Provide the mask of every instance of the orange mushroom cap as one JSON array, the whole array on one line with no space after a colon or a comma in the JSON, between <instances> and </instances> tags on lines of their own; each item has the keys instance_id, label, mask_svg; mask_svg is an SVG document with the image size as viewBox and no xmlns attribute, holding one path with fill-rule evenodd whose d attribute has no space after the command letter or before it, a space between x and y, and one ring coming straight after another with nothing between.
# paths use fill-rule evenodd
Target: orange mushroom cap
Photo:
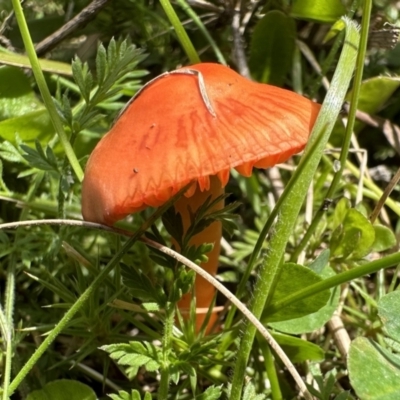
<instances>
[{"instance_id":1,"label":"orange mushroom cap","mask_svg":"<svg viewBox=\"0 0 400 400\"><path fill-rule=\"evenodd\" d=\"M245 176L250 176L253 167L266 168L284 161L304 148L319 110L321 106L291 91L250 81L227 67L218 64L202 63L179 69L171 74L162 75L145 87L129 105L112 128L97 145L87 163L82 191L82 211L84 219L111 225L131 213L139 211L148 206L159 207L189 182L196 182L202 191L209 188L209 176L217 174L223 187L228 182L230 168L235 168ZM198 75L184 72L189 71L197 71ZM203 79L205 91L200 90Z\"/></svg>"}]
</instances>

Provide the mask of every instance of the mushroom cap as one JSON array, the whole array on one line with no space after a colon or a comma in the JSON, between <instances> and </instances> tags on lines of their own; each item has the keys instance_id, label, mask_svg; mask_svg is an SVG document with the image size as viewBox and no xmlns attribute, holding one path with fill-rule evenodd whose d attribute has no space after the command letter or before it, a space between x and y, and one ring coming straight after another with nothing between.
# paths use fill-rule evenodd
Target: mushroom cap
<instances>
[{"instance_id":1,"label":"mushroom cap","mask_svg":"<svg viewBox=\"0 0 400 400\"><path fill-rule=\"evenodd\" d=\"M209 188L209 176L217 174L223 186L228 182L230 169L235 168L243 175L250 176L253 167L266 168L284 161L304 148L321 106L293 92L269 85L252 82L225 66L209 63L202 63L176 70L182 72L163 75L149 83L128 106L111 129L99 142L89 158L86 168L82 191L82 212L84 219L110 225L130 214L151 206L156 207L163 204L189 182L197 183L202 191ZM201 94L201 78L204 82L205 94ZM198 71L197 75L183 72L187 70ZM207 108L207 98L212 108Z\"/></svg>"}]
</instances>

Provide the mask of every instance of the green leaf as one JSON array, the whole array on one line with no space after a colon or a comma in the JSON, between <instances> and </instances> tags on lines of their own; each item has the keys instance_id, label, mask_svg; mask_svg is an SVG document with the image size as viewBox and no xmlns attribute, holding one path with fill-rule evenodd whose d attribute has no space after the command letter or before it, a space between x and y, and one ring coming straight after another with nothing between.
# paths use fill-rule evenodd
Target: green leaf
<instances>
[{"instance_id":1,"label":"green leaf","mask_svg":"<svg viewBox=\"0 0 400 400\"><path fill-rule=\"evenodd\" d=\"M189 378L190 386L193 393L195 393L196 392L197 380L198 379L196 370L190 363L186 362L182 362L181 357L180 360L179 365L175 364L170 367L171 376L171 380L175 383L177 384L179 380L181 372L187 374Z\"/></svg>"},{"instance_id":2,"label":"green leaf","mask_svg":"<svg viewBox=\"0 0 400 400\"><path fill-rule=\"evenodd\" d=\"M89 103L90 98L90 94L93 84L93 78L91 73L89 70L87 63L82 63L80 59L77 57L73 60L72 65L73 77L75 81L79 88L83 98L85 99L86 103Z\"/></svg>"},{"instance_id":3,"label":"green leaf","mask_svg":"<svg viewBox=\"0 0 400 400\"><path fill-rule=\"evenodd\" d=\"M59 172L56 158L50 147L46 147L46 154L44 151L39 141L36 140L35 143L36 150L28 146L21 144L21 149L26 153L23 156L30 166L42 170Z\"/></svg>"},{"instance_id":4,"label":"green leaf","mask_svg":"<svg viewBox=\"0 0 400 400\"><path fill-rule=\"evenodd\" d=\"M133 390L129 393L125 391L119 391L118 394L109 394L108 396L113 400L142 400L142 398L139 391L135 390ZM146 392L143 398L143 400L152 400L152 395L148 392Z\"/></svg>"},{"instance_id":5,"label":"green leaf","mask_svg":"<svg viewBox=\"0 0 400 400\"><path fill-rule=\"evenodd\" d=\"M344 197L339 200L334 210L332 221L332 230L336 229L336 228L342 224L347 213L351 206L350 205L350 200L345 197Z\"/></svg>"},{"instance_id":6,"label":"green leaf","mask_svg":"<svg viewBox=\"0 0 400 400\"><path fill-rule=\"evenodd\" d=\"M314 372L314 377L319 389L320 393L317 397L322 400L327 400L331 398L331 397L336 380L336 373L334 369L327 372L324 376L320 375L321 374L321 370L318 365L318 368L311 368L316 370Z\"/></svg>"},{"instance_id":7,"label":"green leaf","mask_svg":"<svg viewBox=\"0 0 400 400\"><path fill-rule=\"evenodd\" d=\"M134 267L133 266L129 267L125 265L122 265L121 270L124 285L131 289L131 295L145 302L154 302L158 304L162 307L165 303L165 296L162 291L160 287L157 287L156 283L153 283L141 270Z\"/></svg>"},{"instance_id":8,"label":"green leaf","mask_svg":"<svg viewBox=\"0 0 400 400\"><path fill-rule=\"evenodd\" d=\"M103 83L106 75L107 65L107 54L105 49L103 45L101 44L100 44L97 51L96 60L96 64L97 80L100 85Z\"/></svg>"},{"instance_id":9,"label":"green leaf","mask_svg":"<svg viewBox=\"0 0 400 400\"><path fill-rule=\"evenodd\" d=\"M274 338L291 360L293 362L303 362L308 360L311 361L319 361L324 359L324 351L320 347L315 344L299 338L291 336L276 332L273 332L272 335Z\"/></svg>"},{"instance_id":10,"label":"green leaf","mask_svg":"<svg viewBox=\"0 0 400 400\"><path fill-rule=\"evenodd\" d=\"M5 142L0 143L0 157L5 160L10 162L14 162L26 164L26 162L24 158L21 154L19 150L11 143L7 141L3 141Z\"/></svg>"},{"instance_id":11,"label":"green leaf","mask_svg":"<svg viewBox=\"0 0 400 400\"><path fill-rule=\"evenodd\" d=\"M204 262L208 262L208 258L206 254L210 252L213 249L214 245L210 243L206 243L196 247L198 246L188 246L183 254L186 257L190 260L196 263Z\"/></svg>"},{"instance_id":12,"label":"green leaf","mask_svg":"<svg viewBox=\"0 0 400 400\"><path fill-rule=\"evenodd\" d=\"M346 26L342 18L341 20L338 20L333 24L328 32L325 36L323 40L324 45L326 43L338 35L338 33L344 30Z\"/></svg>"},{"instance_id":13,"label":"green leaf","mask_svg":"<svg viewBox=\"0 0 400 400\"><path fill-rule=\"evenodd\" d=\"M313 271L319 275L321 274L324 269L328 264L330 256L330 250L328 249L324 249L318 256L308 267Z\"/></svg>"},{"instance_id":14,"label":"green leaf","mask_svg":"<svg viewBox=\"0 0 400 400\"><path fill-rule=\"evenodd\" d=\"M280 11L275 10L267 13L257 24L252 37L250 50L249 67L252 75L254 79L260 82L281 86L283 85L286 77L291 68L295 43L296 32L294 20Z\"/></svg>"},{"instance_id":15,"label":"green leaf","mask_svg":"<svg viewBox=\"0 0 400 400\"><path fill-rule=\"evenodd\" d=\"M162 218L163 225L171 237L175 239L180 246L182 245L183 231L183 224L181 214L175 211L175 208L172 206L163 213Z\"/></svg>"},{"instance_id":16,"label":"green leaf","mask_svg":"<svg viewBox=\"0 0 400 400\"><path fill-rule=\"evenodd\" d=\"M358 100L358 109L367 113L373 115L380 111L393 95L393 94L400 86L400 77L378 76L366 80L361 83L360 94ZM333 133L336 143L336 138L343 137L345 130L342 123L336 125ZM357 134L366 124L357 120L356 120L355 123L354 130ZM351 99L352 92L350 90L346 97L348 101Z\"/></svg>"},{"instance_id":17,"label":"green leaf","mask_svg":"<svg viewBox=\"0 0 400 400\"><path fill-rule=\"evenodd\" d=\"M358 397L363 400L398 400L400 397L400 358L382 347L375 342L361 336L352 342L350 349L348 360L349 377L352 385Z\"/></svg>"},{"instance_id":18,"label":"green leaf","mask_svg":"<svg viewBox=\"0 0 400 400\"><path fill-rule=\"evenodd\" d=\"M0 137L12 143L15 143L15 136L17 133L25 144L32 143L37 139L46 144L50 138L54 136L54 129L48 114L47 109L42 109L30 112L18 117L10 118L0 122Z\"/></svg>"},{"instance_id":19,"label":"green leaf","mask_svg":"<svg viewBox=\"0 0 400 400\"><path fill-rule=\"evenodd\" d=\"M193 286L195 279L196 275L194 271L188 270L185 268L181 268L178 275L175 277L172 288L170 289L169 300L172 301L177 301L181 298L183 294L188 293Z\"/></svg>"},{"instance_id":20,"label":"green leaf","mask_svg":"<svg viewBox=\"0 0 400 400\"><path fill-rule=\"evenodd\" d=\"M158 303L152 302L144 302L143 301L142 306L147 312L156 312L160 311L160 307Z\"/></svg>"},{"instance_id":21,"label":"green leaf","mask_svg":"<svg viewBox=\"0 0 400 400\"><path fill-rule=\"evenodd\" d=\"M358 109L370 114L374 114L381 110L388 100L392 97L394 92L400 87L400 77L381 76L377 76L363 81L360 90L360 94L358 100ZM357 122L355 126L355 131L357 132L364 126L361 122ZM350 100L352 95L351 90L346 97L346 100Z\"/></svg>"},{"instance_id":22,"label":"green leaf","mask_svg":"<svg viewBox=\"0 0 400 400\"><path fill-rule=\"evenodd\" d=\"M96 400L97 397L94 391L88 386L78 381L64 379L51 382L45 385L42 389L31 392L26 398L26 400Z\"/></svg>"},{"instance_id":23,"label":"green leaf","mask_svg":"<svg viewBox=\"0 0 400 400\"><path fill-rule=\"evenodd\" d=\"M375 240L372 246L371 251L380 252L390 249L395 246L397 242L396 237L393 231L387 227L382 225L374 225L375 235Z\"/></svg>"},{"instance_id":24,"label":"green leaf","mask_svg":"<svg viewBox=\"0 0 400 400\"><path fill-rule=\"evenodd\" d=\"M291 12L291 16L297 18L315 21L325 23L332 23L334 22L346 14L346 9L343 4L341 0L295 0L292 7Z\"/></svg>"},{"instance_id":25,"label":"green leaf","mask_svg":"<svg viewBox=\"0 0 400 400\"><path fill-rule=\"evenodd\" d=\"M195 220L196 218L196 228L190 233L193 235L204 230L208 226L215 221L221 221L223 230L230 236L232 236L235 229L237 229L237 225L235 221L238 217L238 215L232 211L236 210L240 206L240 202L234 202L227 205L220 209L215 210L210 212L207 210L212 210L215 204L217 204L219 200L228 197L228 195L223 195L218 197L211 202L207 201L201 208L197 210Z\"/></svg>"},{"instance_id":26,"label":"green leaf","mask_svg":"<svg viewBox=\"0 0 400 400\"><path fill-rule=\"evenodd\" d=\"M101 346L100 349L108 352L113 360L116 360L119 365L126 367L126 371L129 379L133 379L137 374L139 368L143 367L150 372L156 371L160 368L162 356L161 350L151 343L132 341L127 344L125 343Z\"/></svg>"},{"instance_id":27,"label":"green leaf","mask_svg":"<svg viewBox=\"0 0 400 400\"><path fill-rule=\"evenodd\" d=\"M400 342L400 291L394 291L387 294L380 299L378 303L378 314L383 324L388 335L392 338Z\"/></svg>"},{"instance_id":28,"label":"green leaf","mask_svg":"<svg viewBox=\"0 0 400 400\"><path fill-rule=\"evenodd\" d=\"M107 62L109 66L113 66L117 61L117 49L116 42L114 38L113 37L110 41L108 48L107 55Z\"/></svg>"},{"instance_id":29,"label":"green leaf","mask_svg":"<svg viewBox=\"0 0 400 400\"><path fill-rule=\"evenodd\" d=\"M359 259L365 256L370 252L375 239L375 232L374 228L368 219L355 209L349 209L344 220L342 225L340 226L333 232L330 244L330 248L333 256L342 258L346 258L350 257L355 259Z\"/></svg>"},{"instance_id":30,"label":"green leaf","mask_svg":"<svg viewBox=\"0 0 400 400\"><path fill-rule=\"evenodd\" d=\"M350 392L349 392L346 391L342 392L335 397L334 400L347 400L352 398L350 394Z\"/></svg>"},{"instance_id":31,"label":"green leaf","mask_svg":"<svg viewBox=\"0 0 400 400\"><path fill-rule=\"evenodd\" d=\"M128 43L126 40L118 41L111 39L105 54L101 48L99 58L96 62L96 67L100 68L100 75L102 79L92 99L96 103L101 102L106 98L112 96L109 92L113 86L119 83L135 69L139 62L140 62L147 56L144 55L142 50L138 49L133 45ZM107 66L103 65L105 60Z\"/></svg>"},{"instance_id":32,"label":"green leaf","mask_svg":"<svg viewBox=\"0 0 400 400\"><path fill-rule=\"evenodd\" d=\"M266 395L262 394L256 394L256 390L252 382L250 380L245 386L243 391L243 395L242 400L264 400L267 398Z\"/></svg>"},{"instance_id":33,"label":"green leaf","mask_svg":"<svg viewBox=\"0 0 400 400\"><path fill-rule=\"evenodd\" d=\"M278 310L274 310L274 305L285 298L288 294L296 292L312 284L322 281L322 277L312 271L306 267L292 263L283 264L282 272L276 285L272 299L269 305L263 312L262 321L266 323L289 320L313 313L317 311L327 303L330 297L330 291L328 290L321 292Z\"/></svg>"},{"instance_id":34,"label":"green leaf","mask_svg":"<svg viewBox=\"0 0 400 400\"><path fill-rule=\"evenodd\" d=\"M73 115L69 99L65 94L62 97L62 116L65 121L66 124L71 128L72 128L73 120ZM57 102L54 103L57 104Z\"/></svg>"},{"instance_id":35,"label":"green leaf","mask_svg":"<svg viewBox=\"0 0 400 400\"><path fill-rule=\"evenodd\" d=\"M170 377L171 381L175 384L177 385L179 383L180 375L181 377L181 372L184 371L184 366L191 367L186 363L180 363L178 367L178 365L171 365L169 369ZM197 377L195 372L194 371L192 367L189 374L188 374L191 378L190 377L190 381L192 381L192 372L194 372L194 377L195 382L197 381ZM192 389L193 391L193 386Z\"/></svg>"},{"instance_id":36,"label":"green leaf","mask_svg":"<svg viewBox=\"0 0 400 400\"><path fill-rule=\"evenodd\" d=\"M38 99L32 89L30 81L20 68L2 66L0 69L0 121L20 116L43 108L43 104Z\"/></svg>"},{"instance_id":37,"label":"green leaf","mask_svg":"<svg viewBox=\"0 0 400 400\"><path fill-rule=\"evenodd\" d=\"M340 288L337 287L330 290L331 294L330 298L326 305L325 305L317 311L302 317L280 322L271 323L270 326L280 331L292 334L298 334L311 332L324 326L330 319L338 306L340 294ZM335 275L335 272L330 267L326 267L323 271L321 275L324 279Z\"/></svg>"},{"instance_id":38,"label":"green leaf","mask_svg":"<svg viewBox=\"0 0 400 400\"><path fill-rule=\"evenodd\" d=\"M205 391L205 392L195 397L196 400L217 400L221 398L222 391L222 387L220 386L213 386L215 385L208 387Z\"/></svg>"},{"instance_id":39,"label":"green leaf","mask_svg":"<svg viewBox=\"0 0 400 400\"><path fill-rule=\"evenodd\" d=\"M10 192L5 183L3 177L3 163L0 158L0 186L1 190L8 192Z\"/></svg>"}]
</instances>

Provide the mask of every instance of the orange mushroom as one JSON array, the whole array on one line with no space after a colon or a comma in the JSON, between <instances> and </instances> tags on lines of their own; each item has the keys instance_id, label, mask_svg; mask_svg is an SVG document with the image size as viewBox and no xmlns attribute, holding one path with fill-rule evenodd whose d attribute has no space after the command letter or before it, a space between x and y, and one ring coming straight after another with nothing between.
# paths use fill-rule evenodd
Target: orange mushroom
<instances>
[{"instance_id":1,"label":"orange mushroom","mask_svg":"<svg viewBox=\"0 0 400 400\"><path fill-rule=\"evenodd\" d=\"M244 176L251 176L253 167L266 168L284 161L304 148L320 107L321 106L293 92L272 86L249 81L225 66L209 63L202 63L164 74L150 82L134 97L110 131L100 141L88 160L82 191L82 212L85 220L111 225L130 214L142 210L148 206L156 207L163 204L187 184L194 183L175 205L176 210L181 213L185 231L190 223L188 208L193 212L211 195L213 199L222 194L229 178L229 169L234 168ZM214 248L208 255L208 262L201 265L212 275L216 274L220 249L221 222L215 222L204 231L195 236L191 244L214 243ZM214 287L200 277L196 277L196 307L208 308L214 296ZM180 302L181 310L189 309L190 296L186 295ZM199 329L204 319L204 315L198 317L196 324ZM213 313L209 326L213 324L217 315ZM221 201L217 208L224 207Z\"/></svg>"}]
</instances>

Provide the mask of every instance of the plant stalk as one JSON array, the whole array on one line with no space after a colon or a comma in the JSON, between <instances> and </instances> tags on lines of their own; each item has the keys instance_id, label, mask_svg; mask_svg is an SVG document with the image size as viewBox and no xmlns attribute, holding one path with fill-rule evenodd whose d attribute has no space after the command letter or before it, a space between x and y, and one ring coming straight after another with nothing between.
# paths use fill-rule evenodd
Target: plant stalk
<instances>
[{"instance_id":1,"label":"plant stalk","mask_svg":"<svg viewBox=\"0 0 400 400\"><path fill-rule=\"evenodd\" d=\"M168 396L170 379L169 366L169 355L171 351L173 332L174 320L175 312L175 304L172 302L168 302L165 310L166 314L166 317L164 325L164 333L162 342L163 358L163 364L161 368L161 374L160 385L158 391L158 400L167 400Z\"/></svg>"},{"instance_id":2,"label":"plant stalk","mask_svg":"<svg viewBox=\"0 0 400 400\"><path fill-rule=\"evenodd\" d=\"M364 4L359 51L358 50L356 66L348 118L342 148L339 159L340 164L340 168L335 174L325 197L329 199L333 198L344 171L346 164L355 122L359 96L361 88L363 73L368 38L372 4L372 0L365 0ZM312 220L312 222L304 236L301 242L292 255L291 261L295 262L307 244L318 225L324 213L324 209L320 208Z\"/></svg>"},{"instance_id":3,"label":"plant stalk","mask_svg":"<svg viewBox=\"0 0 400 400\"><path fill-rule=\"evenodd\" d=\"M19 27L26 51L30 61L34 75L44 103L47 109L55 130L64 149L64 151L79 182L83 181L83 171L73 149L65 132L60 118L58 114L40 66L23 12L22 6L20 0L12 0L13 7L16 19Z\"/></svg>"},{"instance_id":4,"label":"plant stalk","mask_svg":"<svg viewBox=\"0 0 400 400\"><path fill-rule=\"evenodd\" d=\"M283 400L283 398L279 383L278 377L275 364L273 355L270 347L268 343L263 340L259 340L259 345L263 354L265 367L271 388L272 400Z\"/></svg>"},{"instance_id":5,"label":"plant stalk","mask_svg":"<svg viewBox=\"0 0 400 400\"><path fill-rule=\"evenodd\" d=\"M186 12L191 19L197 26L198 28L209 43L214 52L217 59L220 64L227 66L227 63L223 55L218 46L210 34L202 21L195 12L190 6L186 0L177 0L177 2L182 9Z\"/></svg>"},{"instance_id":6,"label":"plant stalk","mask_svg":"<svg viewBox=\"0 0 400 400\"><path fill-rule=\"evenodd\" d=\"M164 10L170 22L174 28L177 35L178 39L187 55L189 59L191 64L193 64L201 62L197 52L196 51L180 20L172 6L169 0L160 0L160 3Z\"/></svg>"},{"instance_id":7,"label":"plant stalk","mask_svg":"<svg viewBox=\"0 0 400 400\"><path fill-rule=\"evenodd\" d=\"M262 264L255 289L253 302L251 308L254 315L259 319L272 294L272 290L276 280L279 276L287 241L292 233L299 212L307 193L310 184L312 180L337 117L341 109L342 104L350 83L355 64L355 59L359 40L359 36L356 25L348 19L343 19L346 23L346 38L343 50L340 57L339 63L332 80L332 84L325 99L304 156L309 158L300 176L296 172L291 179L297 180L282 206L269 246L268 252ZM231 400L240 400L246 371L246 367L253 343L256 328L252 325L246 324L238 353L237 360L232 383ZM311 156L309 153L309 149L321 133L323 138Z\"/></svg>"}]
</instances>

